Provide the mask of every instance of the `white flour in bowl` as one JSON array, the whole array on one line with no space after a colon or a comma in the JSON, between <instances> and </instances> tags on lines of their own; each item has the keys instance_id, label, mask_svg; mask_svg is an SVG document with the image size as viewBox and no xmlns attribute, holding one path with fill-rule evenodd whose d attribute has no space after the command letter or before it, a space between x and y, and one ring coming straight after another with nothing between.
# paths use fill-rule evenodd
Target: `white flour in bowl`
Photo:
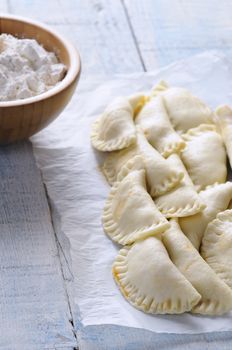
<instances>
[{"instance_id":1,"label":"white flour in bowl","mask_svg":"<svg viewBox=\"0 0 232 350\"><path fill-rule=\"evenodd\" d=\"M19 99L23 99L40 94L48 90L62 80L66 71L65 65L59 62L54 52L47 52L36 40L28 39L19 39L11 35L5 34L0 34L0 101L7 101Z\"/></svg>"}]
</instances>

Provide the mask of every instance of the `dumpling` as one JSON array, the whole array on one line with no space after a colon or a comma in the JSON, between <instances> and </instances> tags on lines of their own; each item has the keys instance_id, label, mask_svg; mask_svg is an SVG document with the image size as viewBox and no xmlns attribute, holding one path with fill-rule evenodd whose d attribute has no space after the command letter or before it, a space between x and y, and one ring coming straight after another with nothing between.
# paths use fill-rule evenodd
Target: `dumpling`
<instances>
[{"instance_id":1,"label":"dumpling","mask_svg":"<svg viewBox=\"0 0 232 350\"><path fill-rule=\"evenodd\" d=\"M217 117L216 120L220 127L221 132L226 148L230 163L230 164L232 168L232 109L228 106L224 105L217 108L216 113Z\"/></svg>"},{"instance_id":2,"label":"dumpling","mask_svg":"<svg viewBox=\"0 0 232 350\"><path fill-rule=\"evenodd\" d=\"M139 309L148 313L159 314L167 314L182 313L191 310L200 300L200 295L178 270L171 261L163 244L158 237L151 237L144 240L137 242L131 246L124 247L120 251L113 265L113 276L121 291L125 298L134 306Z\"/></svg>"},{"instance_id":3,"label":"dumpling","mask_svg":"<svg viewBox=\"0 0 232 350\"><path fill-rule=\"evenodd\" d=\"M216 274L209 266L200 255L199 253L193 246L186 236L184 235L176 221L173 218L170 222L171 226L162 236L163 242L168 252L169 256L172 261L183 275L189 281L202 297L198 304L193 307L192 312L208 315L219 315L227 312L232 309L232 291L228 287Z\"/></svg>"},{"instance_id":4,"label":"dumpling","mask_svg":"<svg viewBox=\"0 0 232 350\"><path fill-rule=\"evenodd\" d=\"M123 166L122 167L117 176L116 182L121 182L130 172L135 171L141 170L145 171L145 165L143 157L139 155L137 155L132 158ZM146 183L145 184L146 186Z\"/></svg>"},{"instance_id":5,"label":"dumpling","mask_svg":"<svg viewBox=\"0 0 232 350\"><path fill-rule=\"evenodd\" d=\"M181 172L184 172L184 177L178 186L172 190L155 199L155 203L157 207L162 213L162 214L168 218L175 217L183 217L193 215L201 211L205 208L205 204L201 199L196 191L192 182L181 160L178 155L174 154L168 158L169 164L170 164Z\"/></svg>"},{"instance_id":6,"label":"dumpling","mask_svg":"<svg viewBox=\"0 0 232 350\"><path fill-rule=\"evenodd\" d=\"M213 220L220 211L223 211L227 208L232 197L232 182L227 182L223 184L218 184L207 188L199 193L199 195L203 202L205 203L206 207L203 211L195 215L179 219L179 223L182 230L192 243L197 250L199 250L203 234L209 222Z\"/></svg>"},{"instance_id":7,"label":"dumpling","mask_svg":"<svg viewBox=\"0 0 232 350\"><path fill-rule=\"evenodd\" d=\"M164 159L154 147L152 147L146 139L141 129L137 127L138 132L137 135L137 143L139 150L139 154L143 156L147 176L148 190L152 197L154 197L165 193L178 185L183 178L184 177L184 173L170 164L168 160Z\"/></svg>"},{"instance_id":8,"label":"dumpling","mask_svg":"<svg viewBox=\"0 0 232 350\"><path fill-rule=\"evenodd\" d=\"M128 96L128 101L129 99L130 104L132 107L134 114L134 119L136 116L147 102L149 99L148 95L147 97L143 92L139 92L141 93L138 93Z\"/></svg>"},{"instance_id":9,"label":"dumpling","mask_svg":"<svg viewBox=\"0 0 232 350\"><path fill-rule=\"evenodd\" d=\"M127 148L120 151L111 152L106 158L103 165L102 170L106 178L110 185L113 185L117 178L117 177L123 166L125 166L127 162L136 156L140 155L139 149L138 146L138 139L136 143L136 144L132 145Z\"/></svg>"},{"instance_id":10,"label":"dumpling","mask_svg":"<svg viewBox=\"0 0 232 350\"><path fill-rule=\"evenodd\" d=\"M173 153L178 153L182 151L185 147L185 143L181 137L176 133L171 124L165 108L163 102L162 96L159 96L152 98L146 103L137 116L135 120L136 124L140 125L149 143L159 151L163 157L167 157Z\"/></svg>"},{"instance_id":11,"label":"dumpling","mask_svg":"<svg viewBox=\"0 0 232 350\"><path fill-rule=\"evenodd\" d=\"M91 141L93 146L97 149L101 151L110 151L119 150L128 147L136 141L136 133L135 126L133 120L133 109L130 103L127 98L120 97L116 99L107 107L103 113L94 123L92 127L91 136Z\"/></svg>"},{"instance_id":12,"label":"dumpling","mask_svg":"<svg viewBox=\"0 0 232 350\"><path fill-rule=\"evenodd\" d=\"M217 183L222 183L226 181L227 172L226 163L226 154L222 139L218 132L216 131L216 127L212 125L203 125L203 124L198 127L190 130L182 136L187 143L187 147L182 151L181 157L192 180L198 192L207 186Z\"/></svg>"},{"instance_id":13,"label":"dumpling","mask_svg":"<svg viewBox=\"0 0 232 350\"><path fill-rule=\"evenodd\" d=\"M103 171L106 177L110 184L113 184L116 179L119 172L126 163L132 158L137 155L142 156L145 166L147 180L148 186L148 190L152 197L160 195L168 191L178 185L182 179L184 175L182 171L181 172L176 169L169 164L168 160L166 160L157 152L155 148L150 145L146 139L141 129L137 127L137 143L127 149L123 150L119 152L112 152L106 160L103 166Z\"/></svg>"},{"instance_id":14,"label":"dumpling","mask_svg":"<svg viewBox=\"0 0 232 350\"><path fill-rule=\"evenodd\" d=\"M163 92L170 88L168 84L163 80L162 80L152 88L151 93L150 92L151 97L155 97L159 95Z\"/></svg>"},{"instance_id":15,"label":"dumpling","mask_svg":"<svg viewBox=\"0 0 232 350\"><path fill-rule=\"evenodd\" d=\"M209 265L228 286L232 289L232 210L227 210L223 212L221 212L217 215L216 219L209 223L203 237L200 251L202 256L206 261Z\"/></svg>"},{"instance_id":16,"label":"dumpling","mask_svg":"<svg viewBox=\"0 0 232 350\"><path fill-rule=\"evenodd\" d=\"M111 191L104 208L102 219L104 231L115 241L123 245L130 244L139 239L143 239L149 236L158 234L164 231L169 227L169 223L156 207L150 195L147 193L145 179L145 170L132 170L127 176L122 177L121 181L116 182L111 189Z\"/></svg>"},{"instance_id":17,"label":"dumpling","mask_svg":"<svg viewBox=\"0 0 232 350\"><path fill-rule=\"evenodd\" d=\"M164 101L165 106L169 117L175 129L180 133L186 133L189 129L194 128L202 124L209 124L213 123L213 114L210 108L203 102L197 97L193 95L187 90L183 88L173 87L164 90L162 94Z\"/></svg>"}]
</instances>

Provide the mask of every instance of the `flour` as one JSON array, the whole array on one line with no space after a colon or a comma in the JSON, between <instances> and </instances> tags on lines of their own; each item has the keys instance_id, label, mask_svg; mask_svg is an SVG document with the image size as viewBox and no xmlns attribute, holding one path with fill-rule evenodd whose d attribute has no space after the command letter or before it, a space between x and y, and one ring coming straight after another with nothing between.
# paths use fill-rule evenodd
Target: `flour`
<instances>
[{"instance_id":1,"label":"flour","mask_svg":"<svg viewBox=\"0 0 232 350\"><path fill-rule=\"evenodd\" d=\"M43 93L51 88L64 78L66 70L66 66L59 62L54 52L47 52L36 40L28 39L19 39L11 35L5 34L0 34L0 101L7 101L28 98Z\"/></svg>"}]
</instances>

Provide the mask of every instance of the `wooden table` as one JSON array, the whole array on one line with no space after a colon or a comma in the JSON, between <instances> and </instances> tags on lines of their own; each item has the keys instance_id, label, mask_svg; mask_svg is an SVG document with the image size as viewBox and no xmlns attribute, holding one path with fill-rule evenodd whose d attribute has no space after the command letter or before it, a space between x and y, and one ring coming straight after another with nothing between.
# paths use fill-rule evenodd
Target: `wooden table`
<instances>
[{"instance_id":1,"label":"wooden table","mask_svg":"<svg viewBox=\"0 0 232 350\"><path fill-rule=\"evenodd\" d=\"M71 273L69 263L64 252L63 242L52 221L46 194L39 171L36 167L30 142L26 142L0 148L0 268L0 350L74 349L78 346L75 331L75 319L72 306L70 290ZM0 11L31 17L47 23L71 39L80 50L83 65L82 78L89 77L111 77L116 73L127 73L153 70L181 58L209 49L220 49L227 53L232 53L232 2L228 0L191 0L187 1L175 0L92 0L0 0ZM78 89L82 89L81 81Z\"/></svg>"}]
</instances>

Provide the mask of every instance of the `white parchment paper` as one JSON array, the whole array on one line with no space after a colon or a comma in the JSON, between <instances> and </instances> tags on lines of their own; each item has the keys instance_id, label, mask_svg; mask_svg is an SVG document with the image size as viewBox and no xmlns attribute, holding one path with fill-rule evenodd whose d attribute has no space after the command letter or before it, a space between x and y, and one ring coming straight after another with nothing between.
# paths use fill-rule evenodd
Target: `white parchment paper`
<instances>
[{"instance_id":1,"label":"white parchment paper","mask_svg":"<svg viewBox=\"0 0 232 350\"><path fill-rule=\"evenodd\" d=\"M136 310L124 299L115 284L111 274L111 266L119 248L104 234L101 224L101 215L105 200L110 189L99 169L101 158L91 147L89 137L91 123L111 99L119 95L129 94L143 90L148 90L161 79L165 80L171 85L179 85L187 88L202 98L213 108L222 103L232 103L232 66L230 59L217 52L210 52L201 54L183 61L175 63L157 72L135 74L128 76L120 76L110 81L102 82L96 79L82 82L82 94L76 93L71 103L59 119L43 131L32 138L35 154L51 199L61 217L62 230L69 239L71 247L72 268L75 281L75 301L79 306L81 321L84 326L104 324L112 324L130 327L142 328L156 332L181 333L195 333L232 330L232 314L220 317L205 317L188 314L169 316L152 316Z\"/></svg>"}]
</instances>

